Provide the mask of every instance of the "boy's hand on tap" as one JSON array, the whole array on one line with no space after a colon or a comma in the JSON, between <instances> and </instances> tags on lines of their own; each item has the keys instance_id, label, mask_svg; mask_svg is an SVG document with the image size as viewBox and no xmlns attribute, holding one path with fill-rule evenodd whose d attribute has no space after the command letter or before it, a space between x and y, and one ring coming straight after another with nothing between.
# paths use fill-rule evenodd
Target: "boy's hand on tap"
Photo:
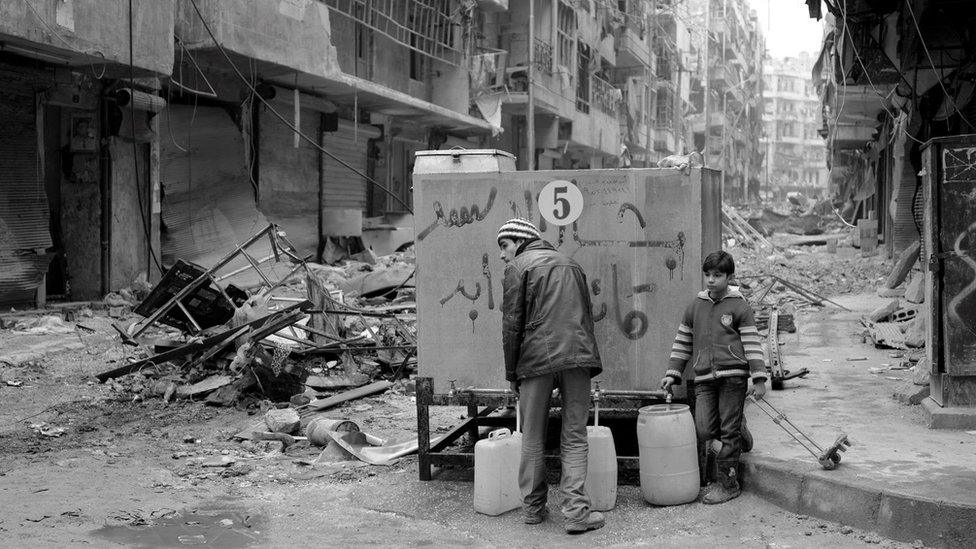
<instances>
[{"instance_id":1,"label":"boy's hand on tap","mask_svg":"<svg viewBox=\"0 0 976 549\"><path fill-rule=\"evenodd\" d=\"M665 376L661 382L661 388L670 394L672 391L672 387L675 382L674 378L669 376Z\"/></svg>"}]
</instances>

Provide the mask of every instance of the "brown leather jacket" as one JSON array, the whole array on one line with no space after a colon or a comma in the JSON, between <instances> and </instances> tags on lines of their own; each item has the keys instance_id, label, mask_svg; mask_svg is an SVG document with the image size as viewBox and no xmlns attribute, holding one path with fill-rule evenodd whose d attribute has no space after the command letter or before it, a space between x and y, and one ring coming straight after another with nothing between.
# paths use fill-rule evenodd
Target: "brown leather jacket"
<instances>
[{"instance_id":1,"label":"brown leather jacket","mask_svg":"<svg viewBox=\"0 0 976 549\"><path fill-rule=\"evenodd\" d=\"M517 251L514 260L506 267L503 285L503 344L507 381L511 381L576 368L588 368L592 377L603 371L595 337L591 303L585 274L579 264L558 251L548 242L537 239L524 242Z\"/></svg>"}]
</instances>

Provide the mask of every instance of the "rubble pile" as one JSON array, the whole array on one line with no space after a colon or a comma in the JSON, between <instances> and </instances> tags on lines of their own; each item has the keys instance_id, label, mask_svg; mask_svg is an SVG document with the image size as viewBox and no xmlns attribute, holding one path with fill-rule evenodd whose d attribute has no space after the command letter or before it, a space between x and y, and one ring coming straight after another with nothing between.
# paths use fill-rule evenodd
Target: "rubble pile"
<instances>
[{"instance_id":1,"label":"rubble pile","mask_svg":"<svg viewBox=\"0 0 976 549\"><path fill-rule=\"evenodd\" d=\"M824 261L823 247L781 248L772 253L768 250L743 248L735 249L737 278L743 285L744 293L763 291L774 282L773 277L780 278L766 296L766 300L774 303L789 302L798 304L810 301L801 295L804 291L821 296L831 296L857 294L873 292L884 278L890 268L885 263L874 259L867 261L858 256L828 255L829 260ZM780 281L785 281L799 288L799 292Z\"/></svg>"},{"instance_id":2,"label":"rubble pile","mask_svg":"<svg viewBox=\"0 0 976 549\"><path fill-rule=\"evenodd\" d=\"M365 385L375 379L403 380L416 368L416 321L413 282L415 255L409 250L378 258L366 251L331 266L308 263L289 253L280 256L289 274L274 282L265 269L258 272L264 283L242 290L214 274L226 261L207 269L180 261L133 310L145 318L126 327L114 326L127 344L135 349L114 368L96 376L124 398L203 399L207 404L252 407L263 401L307 403L334 391ZM283 239L283 235L272 226L264 231Z\"/></svg>"},{"instance_id":3,"label":"rubble pile","mask_svg":"<svg viewBox=\"0 0 976 549\"><path fill-rule=\"evenodd\" d=\"M925 309L924 276L918 266L919 243L916 242L902 253L878 289L878 296L886 300L870 314L860 320L865 329L863 334L866 339L871 339L877 347L907 350L924 348L926 335L924 316Z\"/></svg>"}]
</instances>

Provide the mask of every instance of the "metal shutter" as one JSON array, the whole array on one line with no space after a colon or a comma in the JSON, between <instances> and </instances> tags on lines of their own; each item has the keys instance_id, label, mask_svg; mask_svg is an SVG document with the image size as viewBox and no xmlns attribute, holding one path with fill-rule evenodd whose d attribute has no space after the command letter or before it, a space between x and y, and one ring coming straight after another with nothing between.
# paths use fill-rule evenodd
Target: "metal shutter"
<instances>
[{"instance_id":1,"label":"metal shutter","mask_svg":"<svg viewBox=\"0 0 976 549\"><path fill-rule=\"evenodd\" d=\"M0 66L0 158L0 303L5 304L33 302L36 289L43 280L50 258L42 252L53 245L48 224L50 217L39 152L34 89L31 84L31 74L24 74L22 68Z\"/></svg>"}]
</instances>

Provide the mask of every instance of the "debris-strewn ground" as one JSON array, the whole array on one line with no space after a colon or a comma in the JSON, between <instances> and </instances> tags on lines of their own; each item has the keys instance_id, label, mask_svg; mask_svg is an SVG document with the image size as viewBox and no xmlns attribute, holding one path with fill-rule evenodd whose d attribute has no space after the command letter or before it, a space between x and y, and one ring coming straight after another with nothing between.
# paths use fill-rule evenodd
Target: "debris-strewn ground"
<instances>
[{"instance_id":1,"label":"debris-strewn ground","mask_svg":"<svg viewBox=\"0 0 976 549\"><path fill-rule=\"evenodd\" d=\"M290 535L322 535L303 520L313 508L352 520L385 522L391 514L402 516L386 533L338 527L341 546L367 542L400 546L399 531L417 543L488 545L503 540L532 546L549 545L559 530L542 528L543 534L525 531L509 516L494 520L472 514L469 483L416 484L416 458L411 455L385 467L329 455L300 437L288 447L276 440L241 440L235 436L262 422L267 409L297 404L263 397L259 391L219 406L205 404L206 393L185 399L158 391L159 381L190 384L227 366L231 359L183 372L179 362L150 367L100 384L94 375L147 355L148 349L123 345L112 323L125 325L139 318L121 304L74 308L69 316L61 309L1 315L0 347L0 472L3 500L17 502L0 522L7 543L58 546L78 542L135 544L132 539L91 531L102 526L126 528L210 523L199 517L200 505L217 506L212 524L272 545ZM410 376L416 366L409 356L374 351L303 356L290 354L286 360L319 380L345 379L343 387L308 389L308 399L331 396L376 379L394 380L394 385L384 393L354 399L320 413L302 416L302 427L314 416L352 420L363 431L391 443L416 438L416 408ZM398 285L412 266L409 253L375 262L316 268L356 311L385 310L380 316L345 315L341 338L364 336L367 346L408 345L415 334L411 287ZM740 276L775 274L824 296L873 289L891 268L889 263L842 246L836 255L815 246L753 251L744 247L732 248ZM733 512L726 518L742 525L728 538L718 520L695 507L653 512L666 525L681 517L699 524L702 530L614 531L590 538L595 545L634 544L658 534L676 547L684 543L756 543L784 539L799 547L810 535L844 545L877 541L862 533L859 539L833 525L822 527L786 515L767 522L762 514ZM432 407L434 436L458 423L465 411L462 407ZM377 284L387 289L365 296L360 293L367 275L384 269L395 266L401 274ZM648 511L635 493L626 492L618 518L638 521ZM775 286L765 300L771 304L792 302L811 308L809 302L785 287ZM153 337L185 338L183 334L162 328ZM287 289L300 297L306 293L304 283L291 284ZM425 538L414 524L427 523L433 533ZM497 534L500 523L518 535ZM424 506L441 511L417 514ZM269 530L257 536L258 524Z\"/></svg>"},{"instance_id":2,"label":"debris-strewn ground","mask_svg":"<svg viewBox=\"0 0 976 549\"><path fill-rule=\"evenodd\" d=\"M777 276L826 297L839 295L871 292L875 290L888 274L893 264L892 260L883 260L873 253L869 258L861 257L859 250L842 246L834 253L828 253L826 245L780 248L773 250L738 247L728 250L735 256L737 277L748 283L754 277ZM781 284L772 294L783 293L788 289ZM772 239L774 244L786 240L777 236Z\"/></svg>"}]
</instances>

